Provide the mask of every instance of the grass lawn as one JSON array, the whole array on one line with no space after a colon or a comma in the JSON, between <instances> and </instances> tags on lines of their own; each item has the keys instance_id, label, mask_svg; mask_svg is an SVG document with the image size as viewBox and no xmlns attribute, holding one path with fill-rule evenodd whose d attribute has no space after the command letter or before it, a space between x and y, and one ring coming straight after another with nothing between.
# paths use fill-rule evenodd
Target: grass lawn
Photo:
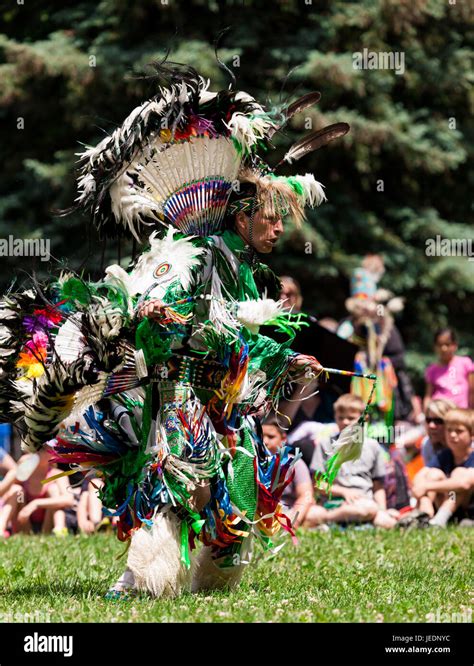
<instances>
[{"instance_id":1,"label":"grass lawn","mask_svg":"<svg viewBox=\"0 0 474 666\"><path fill-rule=\"evenodd\" d=\"M19 621L18 613L36 614L37 621L66 622L76 621L123 622L196 622L272 621L277 622L426 622L430 613L465 613L474 606L474 593L472 583L472 559L474 532L470 529L450 528L446 530L423 530L408 532L351 531L326 533L308 532L299 534L299 546L295 548L289 543L274 559L250 564L240 588L230 593L217 592L183 596L174 600L155 600L140 598L124 602L104 601L103 596L125 566L125 557L117 559L125 548L111 535L57 539L53 537L15 537L0 542L0 621Z\"/></svg>"}]
</instances>

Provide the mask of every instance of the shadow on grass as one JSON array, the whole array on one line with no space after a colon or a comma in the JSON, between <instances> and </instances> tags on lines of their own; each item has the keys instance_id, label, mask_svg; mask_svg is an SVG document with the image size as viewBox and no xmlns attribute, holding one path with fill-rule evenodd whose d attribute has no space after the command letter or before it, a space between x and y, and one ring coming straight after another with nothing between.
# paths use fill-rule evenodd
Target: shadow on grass
<instances>
[{"instance_id":1,"label":"shadow on grass","mask_svg":"<svg viewBox=\"0 0 474 666\"><path fill-rule=\"evenodd\" d=\"M43 583L35 583L19 586L7 592L0 592L0 597L6 597L10 600L16 600L39 596L45 598L53 596L56 600L60 597L67 598L73 596L78 600L88 598L92 595L102 599L109 587L106 583L97 584L86 581L77 581L73 582L61 581L55 581L47 584Z\"/></svg>"}]
</instances>

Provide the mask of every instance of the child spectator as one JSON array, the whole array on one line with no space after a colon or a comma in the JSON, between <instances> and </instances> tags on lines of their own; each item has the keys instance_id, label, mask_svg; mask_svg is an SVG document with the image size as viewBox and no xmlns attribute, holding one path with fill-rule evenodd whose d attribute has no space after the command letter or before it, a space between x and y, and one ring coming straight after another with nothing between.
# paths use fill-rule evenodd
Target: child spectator
<instances>
[{"instance_id":1,"label":"child spectator","mask_svg":"<svg viewBox=\"0 0 474 666\"><path fill-rule=\"evenodd\" d=\"M387 512L386 496L384 481L386 470L383 450L376 440L365 437L360 458L354 461L347 462L342 465L331 489L332 500L323 506L315 506L310 509L307 516L307 522L316 525L326 522L344 523L357 522L371 522L376 527L391 528L395 526L398 512L392 509ZM337 427L339 432L349 425L356 423L363 412L365 406L362 399L352 394L344 394L335 402L335 414ZM311 465L311 471L316 474L325 472L328 460L332 455L333 443L339 435L324 438L319 436ZM327 495L329 491L325 483L320 483L320 489Z\"/></svg>"},{"instance_id":2,"label":"child spectator","mask_svg":"<svg viewBox=\"0 0 474 666\"><path fill-rule=\"evenodd\" d=\"M8 528L14 532L40 532L47 533L52 531L59 535L64 534L65 526L64 512L58 510L72 505L74 500L70 492L68 492L69 484L67 476L42 485L41 481L56 475L59 471L49 463L49 455L48 449L44 448L36 454L28 454L21 457L16 468L9 471L0 485L0 491L3 495L3 505L0 509L0 535L5 535Z\"/></svg>"},{"instance_id":3,"label":"child spectator","mask_svg":"<svg viewBox=\"0 0 474 666\"><path fill-rule=\"evenodd\" d=\"M290 484L286 487L282 495L282 503L288 510L288 514L292 522L294 529L304 524L309 508L315 504L313 490L313 486L309 470L307 466L302 459L296 461L294 468L294 477ZM286 442L286 434L279 426L276 420L270 419L265 422L262 426L264 442L270 453L274 454L278 452L280 448L284 446Z\"/></svg>"},{"instance_id":4,"label":"child spectator","mask_svg":"<svg viewBox=\"0 0 474 666\"><path fill-rule=\"evenodd\" d=\"M429 523L434 526L445 527L454 514L458 517L468 508L470 502L473 498L474 486L474 451L472 445L474 427L472 410L454 409L446 413L444 418L447 447L438 452L427 465L418 473L413 486L413 494L418 501L419 509L432 517Z\"/></svg>"},{"instance_id":5,"label":"child spectator","mask_svg":"<svg viewBox=\"0 0 474 666\"><path fill-rule=\"evenodd\" d=\"M446 447L445 429L444 418L445 414L456 407L455 403L451 400L433 399L428 402L426 407L425 418L427 433L421 444L421 453L425 466L432 459L434 455L438 453Z\"/></svg>"},{"instance_id":6,"label":"child spectator","mask_svg":"<svg viewBox=\"0 0 474 666\"><path fill-rule=\"evenodd\" d=\"M458 348L456 333L450 328L444 328L437 332L434 339L436 352L438 356L438 363L433 364L428 367L425 374L426 388L424 403L425 410L430 399L447 399L453 401L458 408L474 408L474 364L469 357L455 355Z\"/></svg>"}]
</instances>

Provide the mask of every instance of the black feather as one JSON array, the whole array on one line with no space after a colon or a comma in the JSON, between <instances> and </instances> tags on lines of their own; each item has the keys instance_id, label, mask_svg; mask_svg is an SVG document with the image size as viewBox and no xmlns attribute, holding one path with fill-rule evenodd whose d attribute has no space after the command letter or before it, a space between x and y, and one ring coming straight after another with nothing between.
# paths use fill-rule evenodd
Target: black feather
<instances>
[{"instance_id":1,"label":"black feather","mask_svg":"<svg viewBox=\"0 0 474 666\"><path fill-rule=\"evenodd\" d=\"M334 140L343 136L349 132L350 126L346 123L341 122L326 127L311 133L307 135L295 143L291 147L286 153L283 159L278 164L276 168L284 162L290 163L297 160L306 155L318 149Z\"/></svg>"},{"instance_id":2,"label":"black feather","mask_svg":"<svg viewBox=\"0 0 474 666\"><path fill-rule=\"evenodd\" d=\"M274 134L282 129L294 115L307 108L314 105L320 101L321 93L317 91L305 94L287 107L282 110L282 114L284 117L284 122L274 128L271 128L268 133L268 138L271 139Z\"/></svg>"}]
</instances>

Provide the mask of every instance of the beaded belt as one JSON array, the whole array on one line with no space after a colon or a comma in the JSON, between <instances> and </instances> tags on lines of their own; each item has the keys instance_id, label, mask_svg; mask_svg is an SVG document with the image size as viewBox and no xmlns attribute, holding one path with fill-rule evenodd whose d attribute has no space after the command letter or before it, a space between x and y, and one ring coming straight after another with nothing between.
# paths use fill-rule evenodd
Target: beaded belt
<instances>
[{"instance_id":1,"label":"beaded belt","mask_svg":"<svg viewBox=\"0 0 474 666\"><path fill-rule=\"evenodd\" d=\"M210 390L220 388L227 371L221 364L215 361L180 355L173 355L166 361L160 364L154 365L149 374L151 382L164 382L168 381L177 382L190 385L197 388L206 389Z\"/></svg>"}]
</instances>

